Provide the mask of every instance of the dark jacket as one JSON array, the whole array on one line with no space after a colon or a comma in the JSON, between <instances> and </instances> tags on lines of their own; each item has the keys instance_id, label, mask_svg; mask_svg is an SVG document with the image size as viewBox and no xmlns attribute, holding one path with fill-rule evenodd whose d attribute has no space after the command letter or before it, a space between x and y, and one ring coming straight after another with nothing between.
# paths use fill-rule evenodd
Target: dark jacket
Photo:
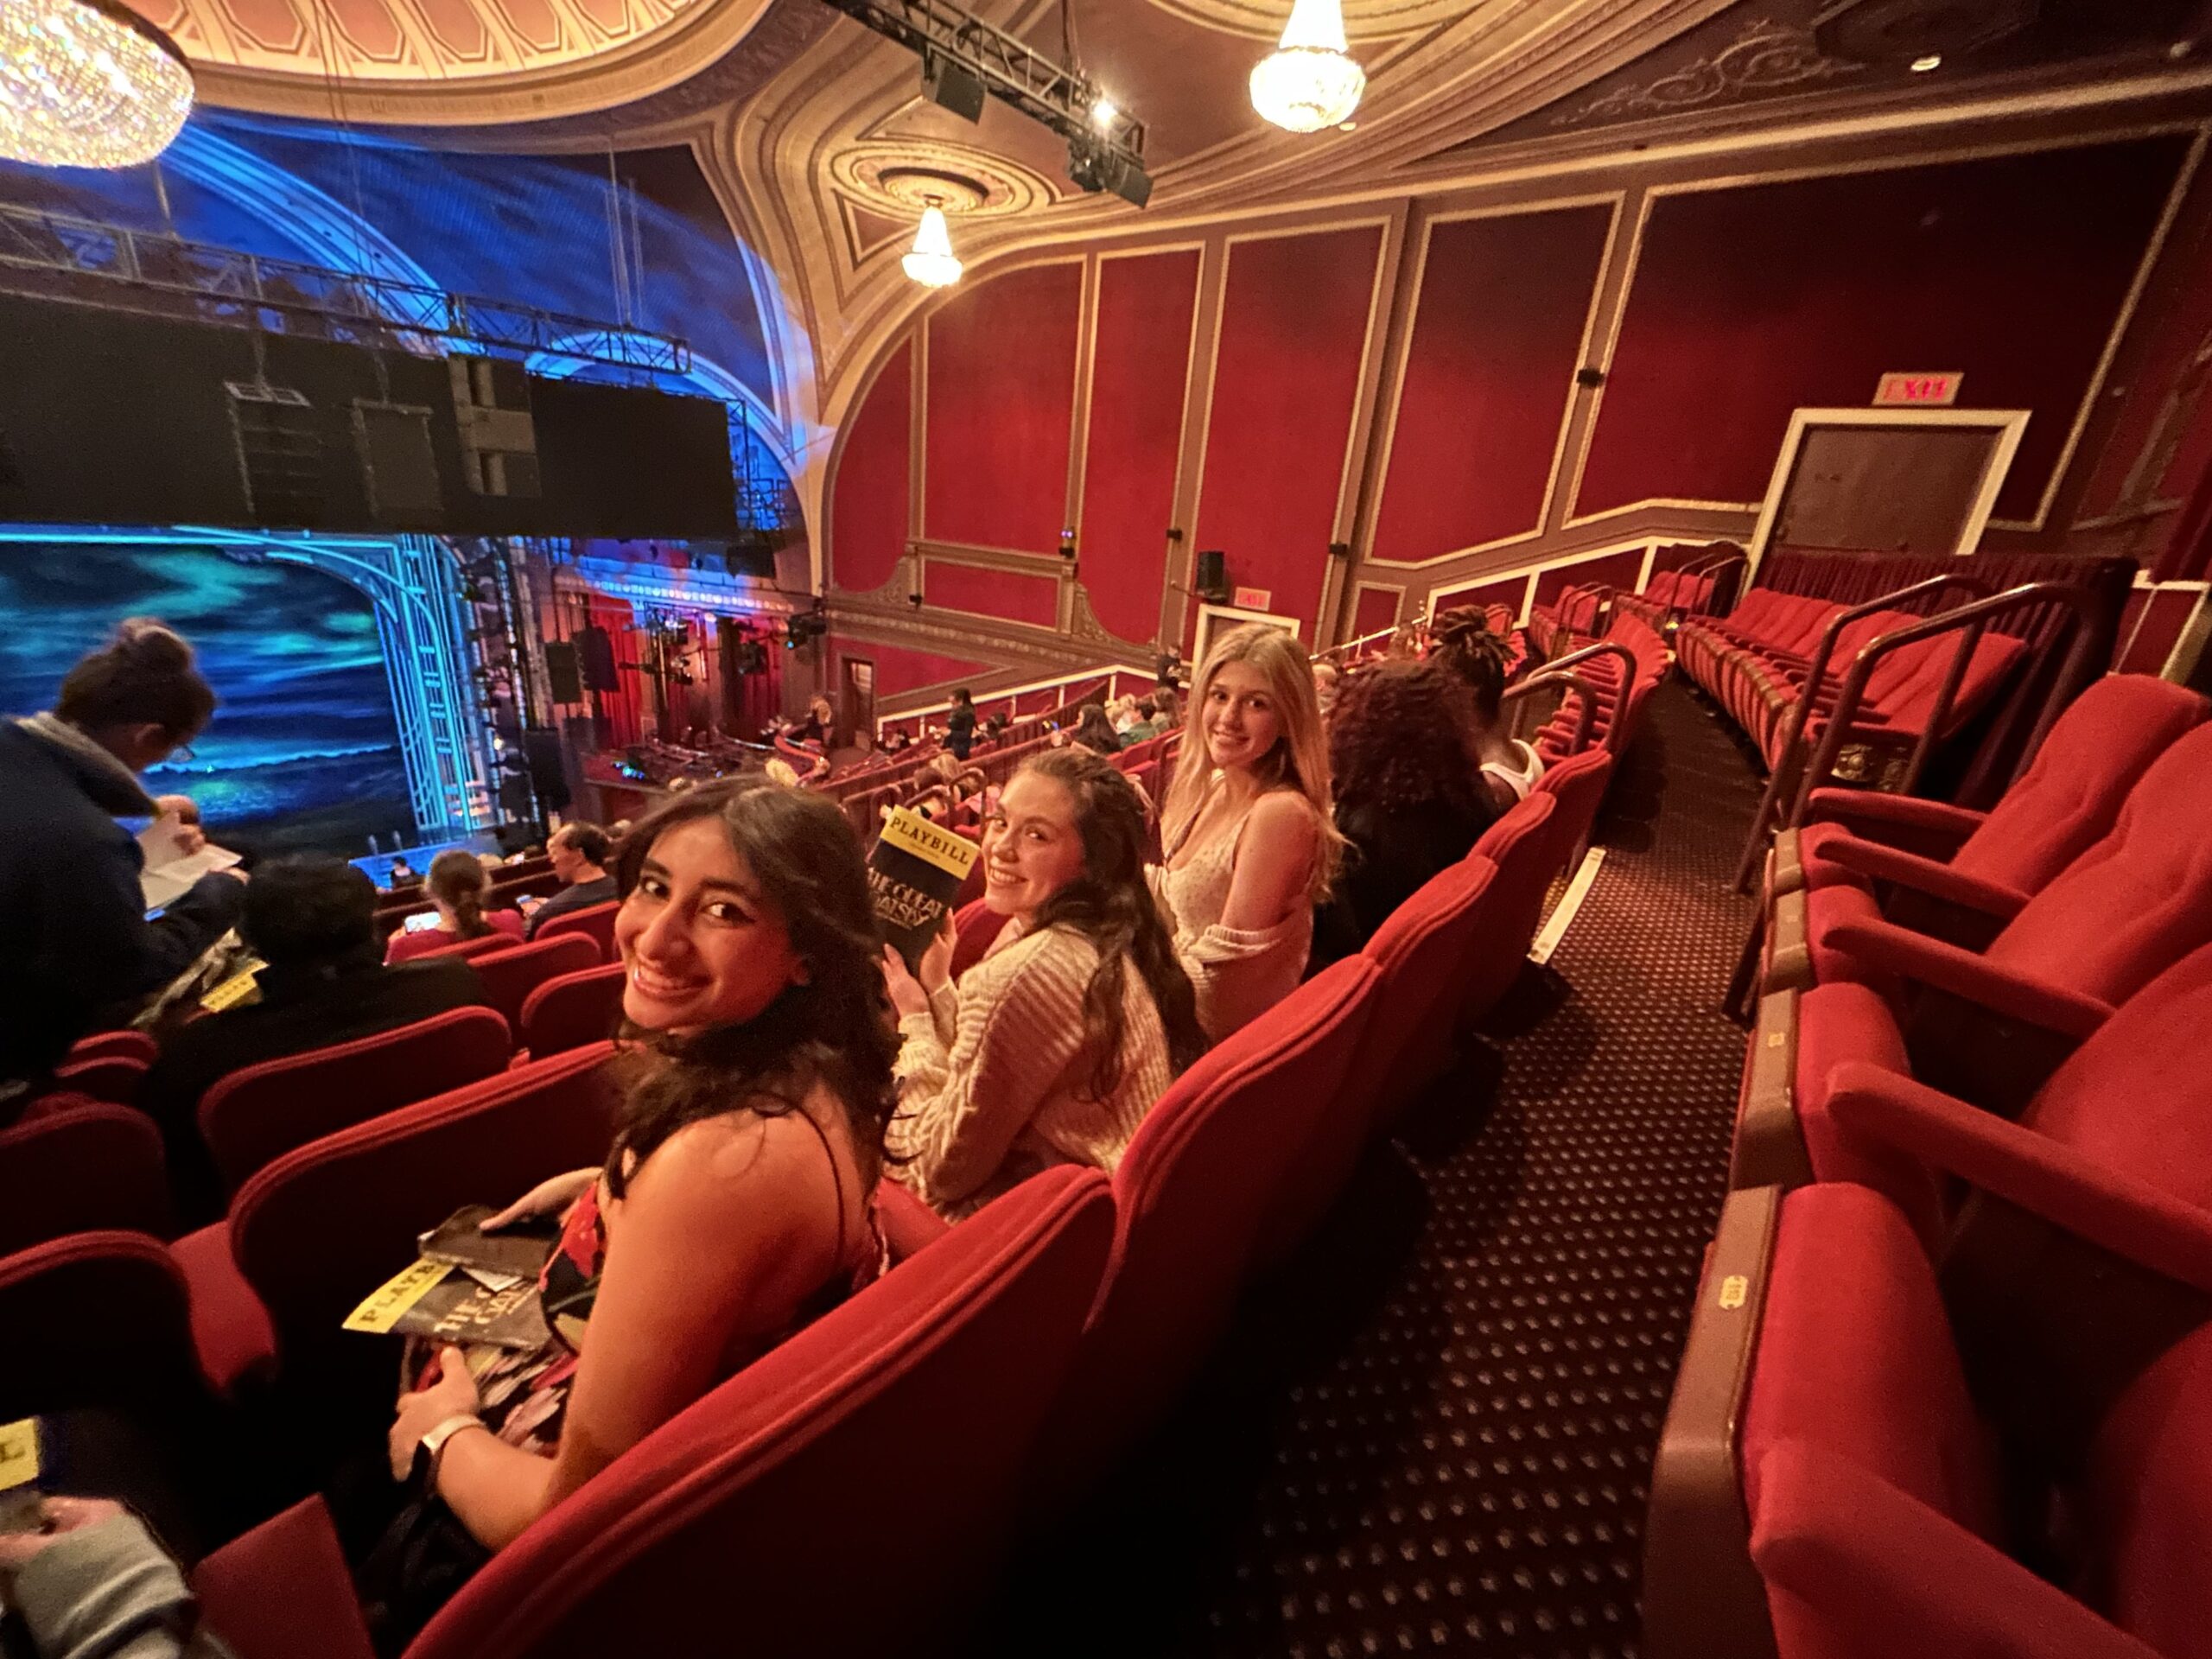
<instances>
[{"instance_id":1,"label":"dark jacket","mask_svg":"<svg viewBox=\"0 0 2212 1659\"><path fill-rule=\"evenodd\" d=\"M377 960L372 947L359 963L327 976L265 967L257 978L259 1001L193 1020L168 1039L140 1088L138 1103L162 1125L174 1179L190 1222L220 1203L211 1163L198 1134L197 1109L206 1091L222 1078L245 1067L397 1028L461 1007L487 1003L480 980L467 962L437 958L388 968Z\"/></svg>"},{"instance_id":2,"label":"dark jacket","mask_svg":"<svg viewBox=\"0 0 2212 1659\"><path fill-rule=\"evenodd\" d=\"M537 906L524 921L524 938L534 938L543 924L562 915L613 900L617 897L614 878L610 874L568 886Z\"/></svg>"},{"instance_id":3,"label":"dark jacket","mask_svg":"<svg viewBox=\"0 0 2212 1659\"><path fill-rule=\"evenodd\" d=\"M977 724L977 715L972 705L955 704L947 715L945 747L957 758L965 760L970 753Z\"/></svg>"},{"instance_id":4,"label":"dark jacket","mask_svg":"<svg viewBox=\"0 0 2212 1659\"><path fill-rule=\"evenodd\" d=\"M1472 814L1461 813L1438 801L1408 811L1389 812L1371 804L1338 804L1337 825L1350 842L1335 892L1316 913L1312 964L1317 968L1359 952L1390 913L1433 876L1464 858L1496 817L1484 791Z\"/></svg>"},{"instance_id":5,"label":"dark jacket","mask_svg":"<svg viewBox=\"0 0 2212 1659\"><path fill-rule=\"evenodd\" d=\"M86 740L42 718L0 723L0 1083L40 1077L109 1009L143 997L178 975L233 924L242 907L245 887L226 874L209 874L149 924L139 882L144 855L118 817L153 815L154 804L124 766Z\"/></svg>"}]
</instances>

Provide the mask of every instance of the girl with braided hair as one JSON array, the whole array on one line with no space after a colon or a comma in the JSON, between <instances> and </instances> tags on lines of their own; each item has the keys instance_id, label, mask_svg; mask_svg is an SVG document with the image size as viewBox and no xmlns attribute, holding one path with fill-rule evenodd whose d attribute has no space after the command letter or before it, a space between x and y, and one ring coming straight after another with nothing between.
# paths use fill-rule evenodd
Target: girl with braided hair
<instances>
[{"instance_id":1,"label":"girl with braided hair","mask_svg":"<svg viewBox=\"0 0 2212 1659\"><path fill-rule=\"evenodd\" d=\"M1508 735L1502 715L1502 699L1507 680L1507 644L1488 628L1483 613L1471 607L1445 610L1431 625L1432 647L1429 658L1454 675L1467 686L1473 696L1473 750L1479 771L1502 810L1525 798L1545 768L1542 760L1532 746Z\"/></svg>"}]
</instances>

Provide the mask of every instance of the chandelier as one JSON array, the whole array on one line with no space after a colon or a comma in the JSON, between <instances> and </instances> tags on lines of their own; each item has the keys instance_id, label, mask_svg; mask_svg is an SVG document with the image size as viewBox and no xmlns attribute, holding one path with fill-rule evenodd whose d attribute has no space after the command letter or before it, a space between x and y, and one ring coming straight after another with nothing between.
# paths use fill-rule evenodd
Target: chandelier
<instances>
[{"instance_id":1,"label":"chandelier","mask_svg":"<svg viewBox=\"0 0 2212 1659\"><path fill-rule=\"evenodd\" d=\"M963 266L951 251L947 222L941 207L933 202L925 207L912 250L903 256L901 263L905 273L914 282L931 288L947 287L959 280Z\"/></svg>"},{"instance_id":2,"label":"chandelier","mask_svg":"<svg viewBox=\"0 0 2212 1659\"><path fill-rule=\"evenodd\" d=\"M1340 0L1296 0L1276 51L1254 67L1249 82L1254 107L1266 120L1292 131L1308 132L1342 124L1353 114L1365 87L1365 74L1348 53Z\"/></svg>"},{"instance_id":3,"label":"chandelier","mask_svg":"<svg viewBox=\"0 0 2212 1659\"><path fill-rule=\"evenodd\" d=\"M113 168L136 165L157 156L177 135L193 105L194 83L182 55L169 40L118 0L0 0L0 157L39 165Z\"/></svg>"}]
</instances>

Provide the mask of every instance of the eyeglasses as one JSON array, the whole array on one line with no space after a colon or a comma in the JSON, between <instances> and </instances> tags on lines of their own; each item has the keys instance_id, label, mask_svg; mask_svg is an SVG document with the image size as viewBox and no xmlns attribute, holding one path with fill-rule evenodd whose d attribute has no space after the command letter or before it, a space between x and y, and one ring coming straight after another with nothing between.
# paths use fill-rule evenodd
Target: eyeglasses
<instances>
[{"instance_id":1,"label":"eyeglasses","mask_svg":"<svg viewBox=\"0 0 2212 1659\"><path fill-rule=\"evenodd\" d=\"M195 750L190 743L180 743L170 750L161 764L170 765L193 762L196 758Z\"/></svg>"}]
</instances>

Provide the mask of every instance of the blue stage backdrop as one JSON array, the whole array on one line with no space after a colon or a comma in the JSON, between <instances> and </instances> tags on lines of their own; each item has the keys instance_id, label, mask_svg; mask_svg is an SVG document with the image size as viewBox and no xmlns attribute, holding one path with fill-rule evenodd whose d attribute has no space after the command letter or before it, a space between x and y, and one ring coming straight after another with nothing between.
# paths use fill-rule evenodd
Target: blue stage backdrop
<instances>
[{"instance_id":1,"label":"blue stage backdrop","mask_svg":"<svg viewBox=\"0 0 2212 1659\"><path fill-rule=\"evenodd\" d=\"M191 760L148 772L149 791L193 796L218 840L259 854L313 848L351 857L366 852L369 835L412 834L413 824L391 692L369 600L334 577L289 565L240 563L218 551L164 546L26 543L0 548L0 709L20 714L51 708L66 671L127 615L157 615L192 641L220 702Z\"/></svg>"}]
</instances>

